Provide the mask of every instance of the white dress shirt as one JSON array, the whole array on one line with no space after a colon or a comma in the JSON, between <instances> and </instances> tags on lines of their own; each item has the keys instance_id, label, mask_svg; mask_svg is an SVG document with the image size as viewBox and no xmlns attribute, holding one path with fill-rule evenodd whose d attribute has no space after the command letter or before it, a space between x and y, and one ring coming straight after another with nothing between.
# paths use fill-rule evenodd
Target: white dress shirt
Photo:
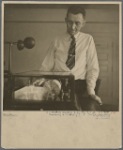
<instances>
[{"instance_id":1,"label":"white dress shirt","mask_svg":"<svg viewBox=\"0 0 123 150\"><path fill-rule=\"evenodd\" d=\"M81 79L80 80L86 79L87 85L88 94L95 94L94 88L95 90L96 81L98 77L99 73L99 66L98 61L97 54L93 38L91 35L80 32L78 32L75 36L76 43L75 56L75 65L71 70L67 67L66 63L68 56L69 47L72 39L68 33L65 33L65 34L61 36L56 38L51 44L49 48L49 50L41 66L40 70L45 71L68 71L72 73L75 77L75 80Z\"/></svg>"}]
</instances>

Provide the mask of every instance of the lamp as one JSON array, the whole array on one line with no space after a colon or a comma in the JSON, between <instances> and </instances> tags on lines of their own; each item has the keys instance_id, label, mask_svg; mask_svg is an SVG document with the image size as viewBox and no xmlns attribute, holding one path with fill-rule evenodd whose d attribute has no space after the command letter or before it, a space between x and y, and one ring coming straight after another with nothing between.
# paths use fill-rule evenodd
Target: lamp
<instances>
[{"instance_id":1,"label":"lamp","mask_svg":"<svg viewBox=\"0 0 123 150\"><path fill-rule=\"evenodd\" d=\"M29 37L25 38L22 42L22 40L18 40L17 42L8 42L8 41L4 43L9 45L9 50L8 63L9 63L8 66L8 72L10 75L11 71L11 53L12 47L13 45L17 45L17 49L21 51L22 49L23 51L24 47L28 49L32 49L35 45L35 39L33 37Z\"/></svg>"}]
</instances>

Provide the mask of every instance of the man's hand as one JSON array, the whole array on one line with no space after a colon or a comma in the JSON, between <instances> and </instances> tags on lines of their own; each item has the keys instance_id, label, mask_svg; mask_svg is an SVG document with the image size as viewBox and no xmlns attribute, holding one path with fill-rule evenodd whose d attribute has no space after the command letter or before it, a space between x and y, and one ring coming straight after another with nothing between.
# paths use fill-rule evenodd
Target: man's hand
<instances>
[{"instance_id":1,"label":"man's hand","mask_svg":"<svg viewBox=\"0 0 123 150\"><path fill-rule=\"evenodd\" d=\"M32 85L38 86L42 86L42 83L43 85L46 80L45 78L40 78L42 79L38 79L32 83L34 84Z\"/></svg>"},{"instance_id":2,"label":"man's hand","mask_svg":"<svg viewBox=\"0 0 123 150\"><path fill-rule=\"evenodd\" d=\"M93 100L96 100L101 106L103 104L100 97L96 95L92 94L88 96L90 96Z\"/></svg>"}]
</instances>

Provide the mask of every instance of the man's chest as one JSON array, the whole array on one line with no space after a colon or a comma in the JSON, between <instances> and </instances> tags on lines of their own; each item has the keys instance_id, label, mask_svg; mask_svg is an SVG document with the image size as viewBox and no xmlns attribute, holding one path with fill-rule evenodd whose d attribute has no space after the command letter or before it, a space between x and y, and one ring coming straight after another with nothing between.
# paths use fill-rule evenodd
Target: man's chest
<instances>
[{"instance_id":1,"label":"man's chest","mask_svg":"<svg viewBox=\"0 0 123 150\"><path fill-rule=\"evenodd\" d=\"M56 58L57 58L61 57L65 59L69 56L68 55L70 48L71 42L70 41L66 42L67 41L61 41L63 42L59 42L56 46L56 49L55 54ZM88 44L81 40L81 42L79 39L77 42L76 40L75 53L75 57L78 58L86 56L86 55L88 48Z\"/></svg>"}]
</instances>

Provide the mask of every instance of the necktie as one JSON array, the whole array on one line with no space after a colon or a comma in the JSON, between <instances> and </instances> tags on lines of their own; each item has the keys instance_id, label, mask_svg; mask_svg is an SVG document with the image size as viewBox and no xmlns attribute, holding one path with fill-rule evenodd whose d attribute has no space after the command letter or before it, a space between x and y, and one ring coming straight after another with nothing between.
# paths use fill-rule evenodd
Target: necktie
<instances>
[{"instance_id":1,"label":"necktie","mask_svg":"<svg viewBox=\"0 0 123 150\"><path fill-rule=\"evenodd\" d=\"M72 40L70 46L68 54L68 58L67 59L66 64L69 69L72 69L75 65L75 49L76 45L75 38L74 36L71 36Z\"/></svg>"}]
</instances>

